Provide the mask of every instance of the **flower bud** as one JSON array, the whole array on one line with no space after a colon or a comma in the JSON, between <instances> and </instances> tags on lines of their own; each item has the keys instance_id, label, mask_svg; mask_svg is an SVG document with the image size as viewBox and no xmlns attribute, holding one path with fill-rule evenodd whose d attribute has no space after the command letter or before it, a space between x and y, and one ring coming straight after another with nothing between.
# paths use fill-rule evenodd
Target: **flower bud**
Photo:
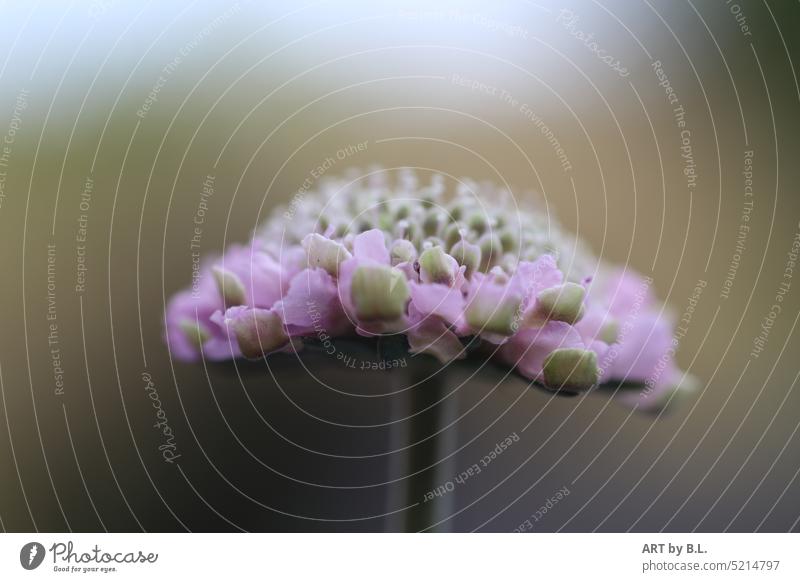
<instances>
[{"instance_id":1,"label":"flower bud","mask_svg":"<svg viewBox=\"0 0 800 582\"><path fill-rule=\"evenodd\" d=\"M399 220L394 227L394 232L395 238L408 240L415 244L417 244L421 238L421 229L417 223L406 220Z\"/></svg>"},{"instance_id":2,"label":"flower bud","mask_svg":"<svg viewBox=\"0 0 800 582\"><path fill-rule=\"evenodd\" d=\"M413 262L417 257L417 252L414 244L407 240L403 239L400 239L395 241L392 245L390 253L391 257L392 265L396 265L403 262Z\"/></svg>"},{"instance_id":3,"label":"flower bud","mask_svg":"<svg viewBox=\"0 0 800 582\"><path fill-rule=\"evenodd\" d=\"M465 275L468 279L480 266L481 258L481 249L476 245L472 244L467 241L462 239L451 248L450 253L456 260L458 264L466 267Z\"/></svg>"},{"instance_id":4,"label":"flower bud","mask_svg":"<svg viewBox=\"0 0 800 582\"><path fill-rule=\"evenodd\" d=\"M353 274L351 286L351 299L358 318L364 321L395 321L405 313L405 306L409 296L409 290L403 273L396 269L381 265L365 265L357 268Z\"/></svg>"},{"instance_id":5,"label":"flower bud","mask_svg":"<svg viewBox=\"0 0 800 582\"><path fill-rule=\"evenodd\" d=\"M477 241L481 251L481 263L480 270L486 272L497 263L498 259L502 256L502 244L497 234L486 233Z\"/></svg>"},{"instance_id":6,"label":"flower bud","mask_svg":"<svg viewBox=\"0 0 800 582\"><path fill-rule=\"evenodd\" d=\"M319 267L323 269L333 276L337 276L339 265L342 261L351 258L351 254L342 244L315 233L306 236L301 243L307 254L309 267Z\"/></svg>"},{"instance_id":7,"label":"flower bud","mask_svg":"<svg viewBox=\"0 0 800 582\"><path fill-rule=\"evenodd\" d=\"M562 285L551 287L540 292L537 296L532 318L534 322L542 322L550 320L561 321L571 324L575 324L582 318L584 311L583 303L586 291L584 286L569 282Z\"/></svg>"},{"instance_id":8,"label":"flower bud","mask_svg":"<svg viewBox=\"0 0 800 582\"><path fill-rule=\"evenodd\" d=\"M290 341L283 324L278 314L270 310L255 308L235 308L226 312L225 321L233 331L243 356L250 359L256 359L285 347Z\"/></svg>"},{"instance_id":9,"label":"flower bud","mask_svg":"<svg viewBox=\"0 0 800 582\"><path fill-rule=\"evenodd\" d=\"M487 229L489 225L489 220L485 214L478 212L470 216L467 222L468 227L479 235L482 235Z\"/></svg>"},{"instance_id":10,"label":"flower bud","mask_svg":"<svg viewBox=\"0 0 800 582\"><path fill-rule=\"evenodd\" d=\"M184 319L179 322L179 326L181 330L190 344L199 350L204 343L210 338L210 334L204 327L189 319Z\"/></svg>"},{"instance_id":11,"label":"flower bud","mask_svg":"<svg viewBox=\"0 0 800 582\"><path fill-rule=\"evenodd\" d=\"M462 239L463 235L462 228L456 221L447 225L442 234L443 242L444 240L445 250L449 250Z\"/></svg>"},{"instance_id":12,"label":"flower bud","mask_svg":"<svg viewBox=\"0 0 800 582\"><path fill-rule=\"evenodd\" d=\"M421 272L421 279L425 282L438 283L450 286L454 284L458 265L451 257L444 253L441 246L433 246L423 251L418 260Z\"/></svg>"},{"instance_id":13,"label":"flower bud","mask_svg":"<svg viewBox=\"0 0 800 582\"><path fill-rule=\"evenodd\" d=\"M440 225L443 221L441 214L438 210L431 210L426 215L423 221L423 231L426 236L432 236L438 233Z\"/></svg>"},{"instance_id":14,"label":"flower bud","mask_svg":"<svg viewBox=\"0 0 800 582\"><path fill-rule=\"evenodd\" d=\"M406 203L402 203L397 206L394 212L394 216L395 220L399 220L408 219L411 213L411 207Z\"/></svg>"},{"instance_id":15,"label":"flower bud","mask_svg":"<svg viewBox=\"0 0 800 582\"><path fill-rule=\"evenodd\" d=\"M499 237L503 251L506 253L513 253L517 251L519 246L519 238L516 232L510 227L500 229L499 233Z\"/></svg>"},{"instance_id":16,"label":"flower bud","mask_svg":"<svg viewBox=\"0 0 800 582\"><path fill-rule=\"evenodd\" d=\"M244 285L237 275L220 267L212 267L212 273L223 301L226 308L242 305L246 302L246 295Z\"/></svg>"},{"instance_id":17,"label":"flower bud","mask_svg":"<svg viewBox=\"0 0 800 582\"><path fill-rule=\"evenodd\" d=\"M466 204L463 203L462 199L459 195L448 205L447 210L449 215L453 221L459 221L463 218L465 214Z\"/></svg>"},{"instance_id":18,"label":"flower bud","mask_svg":"<svg viewBox=\"0 0 800 582\"><path fill-rule=\"evenodd\" d=\"M468 324L477 333L484 333L497 334L503 336L510 336L517 332L519 313L523 299L517 294L508 292L506 286L488 282L484 282L476 291L465 311L465 317Z\"/></svg>"},{"instance_id":19,"label":"flower bud","mask_svg":"<svg viewBox=\"0 0 800 582\"><path fill-rule=\"evenodd\" d=\"M594 386L599 380L599 371L595 352L578 348L561 348L553 351L544 360L543 369L544 383L547 388L554 390L563 390L567 392L583 392Z\"/></svg>"},{"instance_id":20,"label":"flower bud","mask_svg":"<svg viewBox=\"0 0 800 582\"><path fill-rule=\"evenodd\" d=\"M597 338L598 339L610 345L617 342L619 338L619 323L615 320L610 320L605 322L601 328Z\"/></svg>"}]
</instances>

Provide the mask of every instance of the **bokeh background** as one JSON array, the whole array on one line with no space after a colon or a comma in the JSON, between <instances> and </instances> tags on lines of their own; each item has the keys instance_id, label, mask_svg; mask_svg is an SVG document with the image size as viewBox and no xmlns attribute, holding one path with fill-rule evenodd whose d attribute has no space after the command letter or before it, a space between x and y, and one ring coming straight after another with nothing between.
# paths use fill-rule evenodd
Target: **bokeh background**
<instances>
[{"instance_id":1,"label":"bokeh background","mask_svg":"<svg viewBox=\"0 0 800 582\"><path fill-rule=\"evenodd\" d=\"M353 169L411 167L505 185L520 199L529 199L583 237L599 255L652 277L654 289L678 316L692 310L677 357L701 381L700 391L668 415L634 414L602 394L556 399L496 370L453 370L449 414L456 419L440 439L429 471L460 473L513 433L520 437L484 471L442 498L433 530L513 531L529 520L534 531L797 531L800 515L799 269L795 264L799 231L800 7L797 2L718 1L284 2L3 2L0 26L0 220L2 272L0 291L0 527L7 531L273 530L376 531L408 528L408 516L419 510L403 494L410 470L389 429L399 410L388 394L405 380L389 371L352 374L315 360L238 365L189 365L172 362L162 340L164 300L191 281L193 221L205 201L201 249L208 254L245 239L274 206L289 199L328 157L335 161L322 173L339 176ZM174 435L177 458L166 462L147 383L152 382ZM312 367L347 394L324 390L310 377ZM545 512L533 518L559 491L569 491ZM766 338L762 352L752 355L757 337ZM696 286L705 285L695 305L690 299ZM210 179L214 195L202 196Z\"/></svg>"}]
</instances>

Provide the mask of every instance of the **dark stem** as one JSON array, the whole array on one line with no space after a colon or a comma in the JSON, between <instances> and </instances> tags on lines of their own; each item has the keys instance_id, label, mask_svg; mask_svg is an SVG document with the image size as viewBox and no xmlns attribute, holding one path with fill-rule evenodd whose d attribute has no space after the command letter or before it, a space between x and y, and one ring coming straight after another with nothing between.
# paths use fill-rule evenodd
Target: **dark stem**
<instances>
[{"instance_id":1,"label":"dark stem","mask_svg":"<svg viewBox=\"0 0 800 582\"><path fill-rule=\"evenodd\" d=\"M433 495L452 478L450 460L441 461L453 448L445 446L445 438L453 429L434 434L452 420L453 397L447 397L446 373L438 369L426 355L412 358L407 368L391 371L401 378L395 377L395 390L401 390L395 397L395 419L400 420L393 425L393 448L404 448L398 459L394 459L394 478L402 477L402 494L398 496L403 506L409 508L388 528L393 530L400 529L407 532L432 531L448 531L452 529L449 520L433 527L451 514L452 492L445 492L441 495ZM404 338L390 337L380 339L378 347L380 357L387 359L410 358Z\"/></svg>"}]
</instances>

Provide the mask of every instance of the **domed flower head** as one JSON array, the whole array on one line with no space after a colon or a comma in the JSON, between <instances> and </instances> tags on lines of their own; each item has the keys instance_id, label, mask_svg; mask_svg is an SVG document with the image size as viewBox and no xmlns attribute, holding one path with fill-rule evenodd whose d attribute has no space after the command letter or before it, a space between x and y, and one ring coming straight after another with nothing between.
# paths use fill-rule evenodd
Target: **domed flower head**
<instances>
[{"instance_id":1,"label":"domed flower head","mask_svg":"<svg viewBox=\"0 0 800 582\"><path fill-rule=\"evenodd\" d=\"M474 354L495 358L533 382L555 392L585 392L602 383L638 383L642 390L625 392L622 402L654 411L693 385L676 365L672 322L653 296L649 278L612 267L593 257L583 244L537 208L520 208L508 192L465 180L449 193L441 176L435 175L423 186L412 171L400 171L393 183L379 170L358 179L325 181L317 192L305 192L285 208L275 209L247 246L233 246L220 258L205 262L192 288L176 294L167 306L165 335L173 355L181 360L255 358L297 349L304 338L403 335L412 354L425 354L447 363Z\"/></svg>"}]
</instances>

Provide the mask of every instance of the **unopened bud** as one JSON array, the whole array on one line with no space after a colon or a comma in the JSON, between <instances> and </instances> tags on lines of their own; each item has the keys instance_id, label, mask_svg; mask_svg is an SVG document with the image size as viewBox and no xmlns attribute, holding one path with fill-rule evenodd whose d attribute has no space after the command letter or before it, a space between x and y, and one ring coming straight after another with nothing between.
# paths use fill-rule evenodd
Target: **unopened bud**
<instances>
[{"instance_id":1,"label":"unopened bud","mask_svg":"<svg viewBox=\"0 0 800 582\"><path fill-rule=\"evenodd\" d=\"M399 270L383 265L358 266L353 275L351 289L351 298L358 318L365 321L395 321L404 314L409 292L405 277Z\"/></svg>"},{"instance_id":2,"label":"unopened bud","mask_svg":"<svg viewBox=\"0 0 800 582\"><path fill-rule=\"evenodd\" d=\"M487 229L489 225L489 220L485 214L479 212L471 215L467 222L469 228L474 231L479 235L482 235Z\"/></svg>"},{"instance_id":3,"label":"unopened bud","mask_svg":"<svg viewBox=\"0 0 800 582\"><path fill-rule=\"evenodd\" d=\"M584 311L583 303L586 291L584 287L575 283L568 282L564 284L549 288L542 291L537 295L534 311L534 319L541 321L553 320L565 322L571 324L577 323L582 318Z\"/></svg>"},{"instance_id":4,"label":"unopened bud","mask_svg":"<svg viewBox=\"0 0 800 582\"><path fill-rule=\"evenodd\" d=\"M490 283L485 283L471 300L465 312L466 321L477 333L488 333L510 336L517 332L518 316L522 301L521 297L512 293L506 294L503 287Z\"/></svg>"},{"instance_id":5,"label":"unopened bud","mask_svg":"<svg viewBox=\"0 0 800 582\"><path fill-rule=\"evenodd\" d=\"M442 234L442 238L445 246L445 250L449 250L462 239L463 235L461 226L456 221L447 225Z\"/></svg>"},{"instance_id":6,"label":"unopened bud","mask_svg":"<svg viewBox=\"0 0 800 582\"><path fill-rule=\"evenodd\" d=\"M619 323L615 320L609 320L602 326L598 335L598 339L608 344L612 344L617 342L619 337Z\"/></svg>"},{"instance_id":7,"label":"unopened bud","mask_svg":"<svg viewBox=\"0 0 800 582\"><path fill-rule=\"evenodd\" d=\"M395 237L408 240L415 244L418 243L421 238L421 230L418 223L407 220L401 220L396 223L394 230Z\"/></svg>"},{"instance_id":8,"label":"unopened bud","mask_svg":"<svg viewBox=\"0 0 800 582\"><path fill-rule=\"evenodd\" d=\"M398 220L408 219L411 213L411 208L406 202L397 206L395 210L394 215L395 219Z\"/></svg>"},{"instance_id":9,"label":"unopened bud","mask_svg":"<svg viewBox=\"0 0 800 582\"><path fill-rule=\"evenodd\" d=\"M438 233L440 225L443 220L441 214L438 210L431 210L426 215L423 221L423 231L426 236L432 236Z\"/></svg>"},{"instance_id":10,"label":"unopened bud","mask_svg":"<svg viewBox=\"0 0 800 582\"><path fill-rule=\"evenodd\" d=\"M544 383L547 388L554 390L563 390L569 392L583 392L594 386L599 380L599 371L595 352L578 348L561 348L555 350L546 357L543 367Z\"/></svg>"},{"instance_id":11,"label":"unopened bud","mask_svg":"<svg viewBox=\"0 0 800 582\"><path fill-rule=\"evenodd\" d=\"M452 257L445 254L441 246L433 246L423 251L419 258L421 274L421 279L425 282L444 284L450 286L454 285L457 268L457 264Z\"/></svg>"},{"instance_id":12,"label":"unopened bud","mask_svg":"<svg viewBox=\"0 0 800 582\"><path fill-rule=\"evenodd\" d=\"M518 250L519 244L519 238L516 232L510 227L500 229L499 233L499 237L504 253L512 253Z\"/></svg>"},{"instance_id":13,"label":"unopened bud","mask_svg":"<svg viewBox=\"0 0 800 582\"><path fill-rule=\"evenodd\" d=\"M451 248L450 253L456 260L461 265L466 267L464 275L468 278L477 270L480 265L481 259L481 249L476 245L472 244L467 241L462 239Z\"/></svg>"},{"instance_id":14,"label":"unopened bud","mask_svg":"<svg viewBox=\"0 0 800 582\"><path fill-rule=\"evenodd\" d=\"M223 301L226 308L242 305L246 302L246 295L244 285L237 275L220 267L212 267L212 273Z\"/></svg>"},{"instance_id":15,"label":"unopened bud","mask_svg":"<svg viewBox=\"0 0 800 582\"><path fill-rule=\"evenodd\" d=\"M415 260L417 256L417 252L414 244L407 240L403 239L399 239L394 242L390 251L391 257L392 265L396 265L403 262L411 262Z\"/></svg>"},{"instance_id":16,"label":"unopened bud","mask_svg":"<svg viewBox=\"0 0 800 582\"><path fill-rule=\"evenodd\" d=\"M480 238L478 242L481 252L481 263L480 270L485 272L495 265L502 255L502 244L497 234L487 233Z\"/></svg>"},{"instance_id":17,"label":"unopened bud","mask_svg":"<svg viewBox=\"0 0 800 582\"><path fill-rule=\"evenodd\" d=\"M230 317L226 313L226 321L233 331L243 356L250 359L256 359L273 352L284 347L290 342L279 315L270 310L255 308L243 308Z\"/></svg>"},{"instance_id":18,"label":"unopened bud","mask_svg":"<svg viewBox=\"0 0 800 582\"><path fill-rule=\"evenodd\" d=\"M351 254L342 244L318 234L310 234L303 238L302 245L307 254L309 267L321 267L333 276L337 276L339 265L342 261L351 258Z\"/></svg>"}]
</instances>

